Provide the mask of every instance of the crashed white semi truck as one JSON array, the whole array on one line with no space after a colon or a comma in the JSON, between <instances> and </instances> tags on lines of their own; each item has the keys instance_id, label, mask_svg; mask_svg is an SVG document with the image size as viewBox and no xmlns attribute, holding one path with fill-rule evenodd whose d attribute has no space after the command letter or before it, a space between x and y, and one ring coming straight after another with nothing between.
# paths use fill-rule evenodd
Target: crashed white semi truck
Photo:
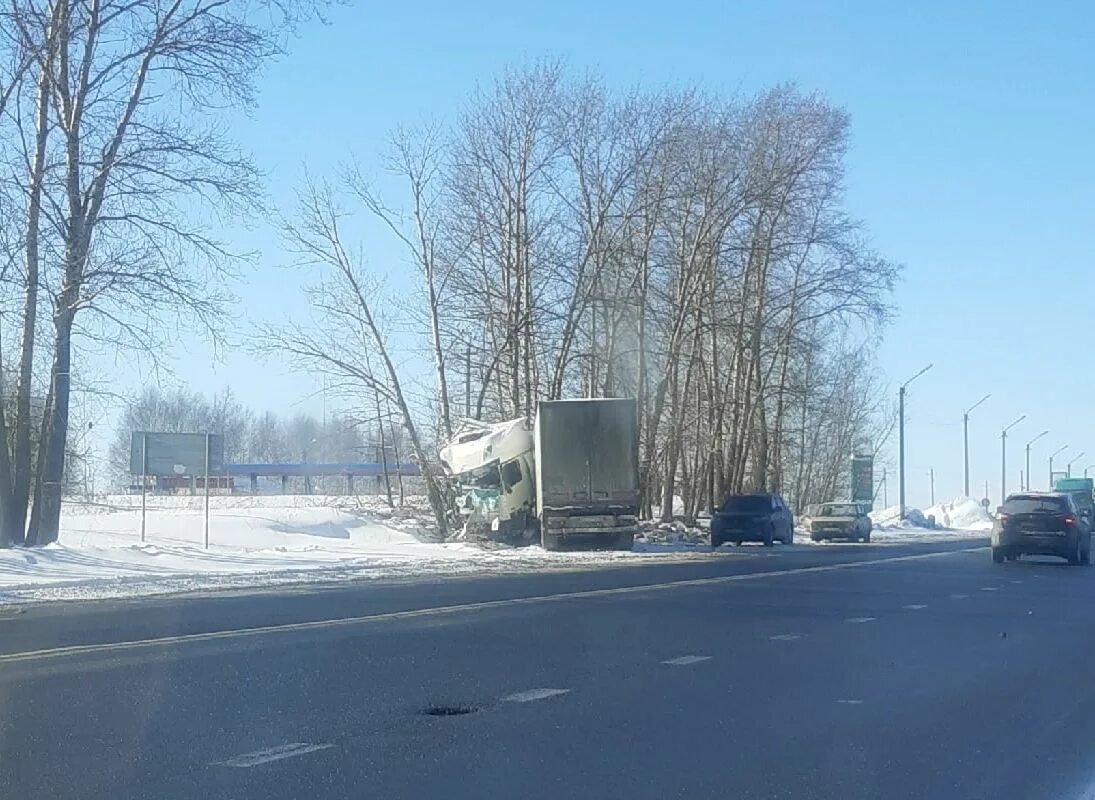
<instances>
[{"instance_id":1,"label":"crashed white semi truck","mask_svg":"<svg viewBox=\"0 0 1095 800\"><path fill-rule=\"evenodd\" d=\"M531 430L525 418L494 424L466 422L440 451L441 462L454 483L466 537L516 544L541 543L548 551L568 548L631 549L637 526L639 497L636 401L627 398L540 401Z\"/></svg>"}]
</instances>

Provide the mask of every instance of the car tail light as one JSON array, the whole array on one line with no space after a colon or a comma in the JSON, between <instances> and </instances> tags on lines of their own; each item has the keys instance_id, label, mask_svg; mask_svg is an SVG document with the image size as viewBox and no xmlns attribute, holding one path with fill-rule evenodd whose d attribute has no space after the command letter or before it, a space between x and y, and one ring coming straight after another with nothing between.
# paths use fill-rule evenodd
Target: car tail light
<instances>
[{"instance_id":1,"label":"car tail light","mask_svg":"<svg viewBox=\"0 0 1095 800\"><path fill-rule=\"evenodd\" d=\"M1065 524L1072 525L1070 524L1075 524L1076 520L1074 516L1065 516L1063 520Z\"/></svg>"}]
</instances>

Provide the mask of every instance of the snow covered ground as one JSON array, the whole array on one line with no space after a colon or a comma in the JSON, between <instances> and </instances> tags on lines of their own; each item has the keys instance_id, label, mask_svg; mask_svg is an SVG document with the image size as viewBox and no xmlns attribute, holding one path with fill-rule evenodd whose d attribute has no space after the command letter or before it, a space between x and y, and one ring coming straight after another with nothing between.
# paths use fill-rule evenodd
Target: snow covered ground
<instances>
[{"instance_id":1,"label":"snow covered ground","mask_svg":"<svg viewBox=\"0 0 1095 800\"><path fill-rule=\"evenodd\" d=\"M61 541L49 547L0 551L0 603L46 600L73 600L366 579L407 579L446 575L493 574L637 565L667 558L702 559L721 556L710 552L706 528L690 528L679 522L652 526L637 538L633 552L589 552L549 553L538 547L510 548L434 541L434 529L423 498L409 498L406 508L391 510L377 497L276 496L211 497L209 550L203 548L203 498L186 496L148 497L145 543L140 541L140 498L110 495L95 502L67 503L63 509ZM878 512L872 541L900 543L945 540L983 534L992 520L975 502L960 498L927 511L949 530L919 528L908 519L898 526L895 509ZM809 537L796 534L796 542L809 543Z\"/></svg>"},{"instance_id":2,"label":"snow covered ground","mask_svg":"<svg viewBox=\"0 0 1095 800\"><path fill-rule=\"evenodd\" d=\"M203 499L199 497L148 497L145 543L140 542L140 498L114 495L95 503L69 503L63 508L61 542L44 548L0 550L0 603L36 600L104 598L312 582L335 582L353 579L405 579L443 575L506 573L638 564L670 554L677 558L709 558L697 548L666 543L637 544L634 552L593 552L549 553L540 548L486 548L472 544L431 542L433 529L421 498L411 498L407 509L391 511L377 498L299 496L211 497L210 549L203 549Z\"/></svg>"}]
</instances>

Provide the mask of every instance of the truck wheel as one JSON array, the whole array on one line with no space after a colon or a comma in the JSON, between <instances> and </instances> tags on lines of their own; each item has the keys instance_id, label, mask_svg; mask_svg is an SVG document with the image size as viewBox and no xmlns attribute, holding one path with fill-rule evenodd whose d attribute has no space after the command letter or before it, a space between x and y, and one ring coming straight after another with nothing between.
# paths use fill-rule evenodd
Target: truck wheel
<instances>
[{"instance_id":1,"label":"truck wheel","mask_svg":"<svg viewBox=\"0 0 1095 800\"><path fill-rule=\"evenodd\" d=\"M865 543L870 543L871 539L871 535L869 531L862 536L862 541Z\"/></svg>"},{"instance_id":2,"label":"truck wheel","mask_svg":"<svg viewBox=\"0 0 1095 800\"><path fill-rule=\"evenodd\" d=\"M621 551L630 551L633 549L634 541L634 533L623 533L618 536L616 543L615 549Z\"/></svg>"},{"instance_id":3,"label":"truck wheel","mask_svg":"<svg viewBox=\"0 0 1095 800\"><path fill-rule=\"evenodd\" d=\"M550 532L542 530L541 538L543 549L554 552L562 549L562 538L560 534Z\"/></svg>"},{"instance_id":4,"label":"truck wheel","mask_svg":"<svg viewBox=\"0 0 1095 800\"><path fill-rule=\"evenodd\" d=\"M1001 548L995 547L992 550L992 561L995 563L1004 563L1005 559L1005 554Z\"/></svg>"}]
</instances>

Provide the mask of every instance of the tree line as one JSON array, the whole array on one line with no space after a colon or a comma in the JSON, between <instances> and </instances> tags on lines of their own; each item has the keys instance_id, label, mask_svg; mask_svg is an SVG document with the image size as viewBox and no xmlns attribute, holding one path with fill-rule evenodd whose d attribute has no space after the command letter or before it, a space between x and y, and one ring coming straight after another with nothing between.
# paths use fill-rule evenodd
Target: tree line
<instances>
[{"instance_id":1,"label":"tree line","mask_svg":"<svg viewBox=\"0 0 1095 800\"><path fill-rule=\"evenodd\" d=\"M375 462L388 466L392 471L385 471L383 486L390 504L402 503L406 489L395 468L396 463L406 463L407 449L400 424L391 417L358 417L340 410L319 416L304 411L284 416L271 411L259 412L244 407L228 388L210 397L182 388L169 390L151 386L127 400L114 430L109 449L109 470L114 488L123 488L134 481L130 471L131 439L134 430L179 433L216 433L223 436L226 463L346 463ZM315 478L312 488L319 492L340 493L346 491L344 478Z\"/></svg>"},{"instance_id":2,"label":"tree line","mask_svg":"<svg viewBox=\"0 0 1095 800\"><path fill-rule=\"evenodd\" d=\"M577 396L632 396L639 404L642 510L668 516L678 495L689 518L730 492L777 490L798 506L846 494L852 449L879 448L892 418L881 392L873 355L900 268L874 251L863 226L844 206L844 166L850 132L849 116L820 95L781 85L747 98L715 96L694 90L612 92L595 76L575 77L553 62L507 72L473 95L452 125L396 130L383 166L403 190L383 196L369 172L357 166L302 186L299 208L282 221L285 246L315 275L308 322L266 327L263 349L286 355L301 368L320 373L365 403L395 409L422 470L439 528L446 530L448 505L436 458L436 444L452 435L462 417L495 420L533 415L537 400ZM361 246L346 234L360 214L382 224L402 247L413 293L401 302L365 261Z\"/></svg>"}]
</instances>

